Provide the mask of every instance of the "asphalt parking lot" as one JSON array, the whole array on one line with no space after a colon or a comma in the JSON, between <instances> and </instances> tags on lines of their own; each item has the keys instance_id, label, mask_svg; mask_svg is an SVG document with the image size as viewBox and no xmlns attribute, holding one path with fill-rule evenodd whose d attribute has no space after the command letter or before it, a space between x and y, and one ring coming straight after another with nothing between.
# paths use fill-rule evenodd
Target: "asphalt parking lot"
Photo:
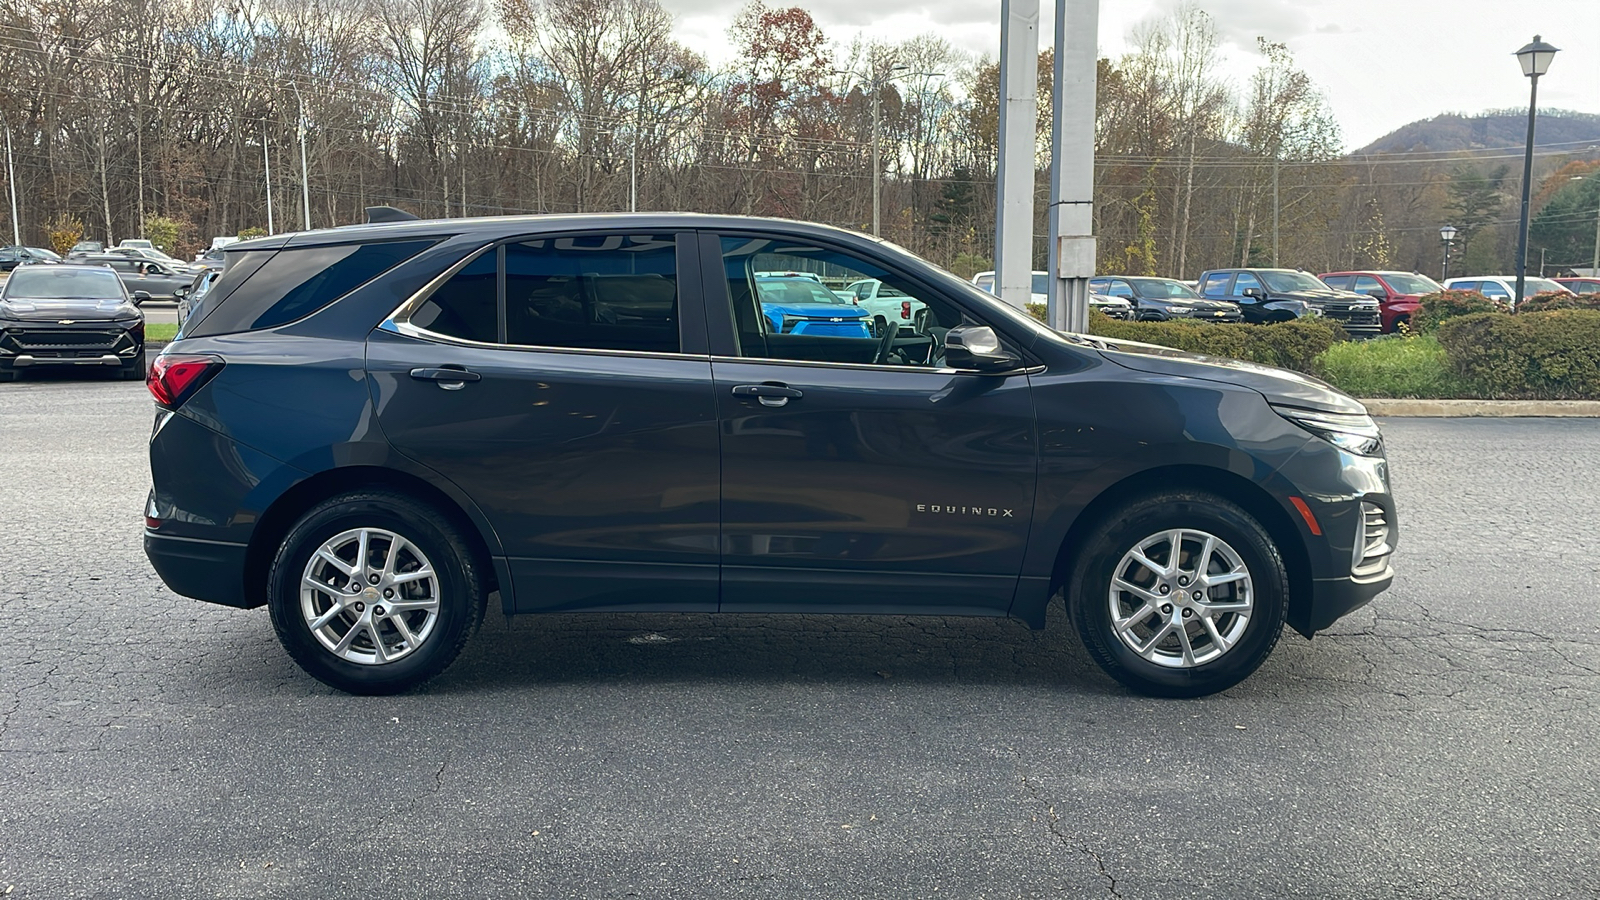
<instances>
[{"instance_id":1,"label":"asphalt parking lot","mask_svg":"<svg viewBox=\"0 0 1600 900\"><path fill-rule=\"evenodd\" d=\"M1600 897L1600 779L1594 778L1600 684L1600 420L1391 420L1386 423L1404 530L1395 589L1312 643L1289 635L1255 677L1225 694L1192 702L1139 699L1098 674L1058 610L1042 633L1003 620L592 615L488 622L456 666L421 692L396 698L345 697L304 676L277 647L265 612L219 609L173 596L148 568L139 543L151 409L141 385L57 377L0 387L0 505L9 520L0 570L0 895L8 899L86 897L1418 897Z\"/></svg>"}]
</instances>

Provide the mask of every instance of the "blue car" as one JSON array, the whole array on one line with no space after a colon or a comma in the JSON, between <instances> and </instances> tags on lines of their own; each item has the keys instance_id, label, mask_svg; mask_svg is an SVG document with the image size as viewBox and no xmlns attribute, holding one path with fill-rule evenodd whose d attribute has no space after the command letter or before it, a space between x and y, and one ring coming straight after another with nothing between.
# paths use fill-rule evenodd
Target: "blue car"
<instances>
[{"instance_id":1,"label":"blue car","mask_svg":"<svg viewBox=\"0 0 1600 900\"><path fill-rule=\"evenodd\" d=\"M868 313L844 300L817 281L801 277L757 277L755 281L762 311L773 333L860 338L872 338L867 321Z\"/></svg>"}]
</instances>

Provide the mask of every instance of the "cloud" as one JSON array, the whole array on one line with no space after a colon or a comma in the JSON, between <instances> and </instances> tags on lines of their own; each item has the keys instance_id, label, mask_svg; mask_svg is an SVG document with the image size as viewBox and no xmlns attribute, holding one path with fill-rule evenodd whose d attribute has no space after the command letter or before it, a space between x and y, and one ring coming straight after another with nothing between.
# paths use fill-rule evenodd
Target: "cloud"
<instances>
[{"instance_id":1,"label":"cloud","mask_svg":"<svg viewBox=\"0 0 1600 900\"><path fill-rule=\"evenodd\" d=\"M1305 0L1205 0L1194 4L1211 16L1222 42L1253 51L1258 36L1284 42L1316 31ZM1160 17L1168 16L1185 0L1160 0L1153 15Z\"/></svg>"}]
</instances>

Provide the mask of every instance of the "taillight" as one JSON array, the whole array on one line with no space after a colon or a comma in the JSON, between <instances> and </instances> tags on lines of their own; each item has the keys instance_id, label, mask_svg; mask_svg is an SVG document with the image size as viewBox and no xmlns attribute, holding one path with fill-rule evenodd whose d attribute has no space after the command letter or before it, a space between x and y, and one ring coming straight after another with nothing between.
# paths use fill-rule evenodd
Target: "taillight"
<instances>
[{"instance_id":1,"label":"taillight","mask_svg":"<svg viewBox=\"0 0 1600 900\"><path fill-rule=\"evenodd\" d=\"M163 355L157 357L151 367L147 379L147 387L158 404L175 410L223 367L224 363L220 358L206 355Z\"/></svg>"},{"instance_id":2,"label":"taillight","mask_svg":"<svg viewBox=\"0 0 1600 900\"><path fill-rule=\"evenodd\" d=\"M911 305L910 301L902 301L901 306L901 315L903 319L910 319L911 315Z\"/></svg>"}]
</instances>

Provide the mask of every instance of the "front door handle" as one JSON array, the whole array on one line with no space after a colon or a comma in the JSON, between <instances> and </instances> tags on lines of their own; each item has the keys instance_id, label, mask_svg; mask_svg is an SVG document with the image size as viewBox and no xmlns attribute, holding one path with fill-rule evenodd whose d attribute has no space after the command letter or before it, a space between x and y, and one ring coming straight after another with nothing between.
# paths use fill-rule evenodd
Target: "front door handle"
<instances>
[{"instance_id":1,"label":"front door handle","mask_svg":"<svg viewBox=\"0 0 1600 900\"><path fill-rule=\"evenodd\" d=\"M779 408L785 406L790 399L800 399L804 394L799 390L779 384L755 384L753 385L737 385L732 388L733 395L737 397L754 397L764 406L771 408Z\"/></svg>"},{"instance_id":2,"label":"front door handle","mask_svg":"<svg viewBox=\"0 0 1600 900\"><path fill-rule=\"evenodd\" d=\"M459 390L465 387L467 382L476 382L482 380L480 375L460 367L450 366L424 367L410 369L409 374L413 379L436 382L442 390Z\"/></svg>"}]
</instances>

